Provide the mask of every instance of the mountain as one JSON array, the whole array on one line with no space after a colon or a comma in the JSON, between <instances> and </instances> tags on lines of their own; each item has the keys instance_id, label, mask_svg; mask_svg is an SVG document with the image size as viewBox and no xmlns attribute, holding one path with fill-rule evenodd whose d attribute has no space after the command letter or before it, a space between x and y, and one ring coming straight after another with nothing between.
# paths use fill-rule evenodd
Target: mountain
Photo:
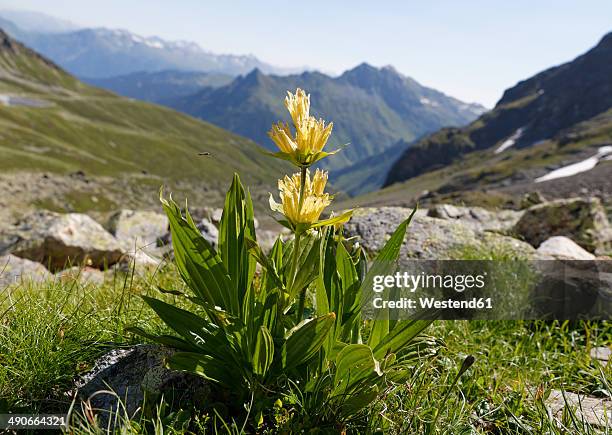
<instances>
[{"instance_id":1,"label":"mountain","mask_svg":"<svg viewBox=\"0 0 612 435\"><path fill-rule=\"evenodd\" d=\"M387 186L407 180L403 185L406 190L411 182L431 191L434 185L436 191L446 193L464 190L494 187L508 192L523 184L523 190L530 188L543 188L541 177L551 171L592 157L600 153L600 148L612 145L612 33L609 33L592 49L572 61L544 71L505 91L495 108L464 128L445 128L422 139L406 150L389 171L386 182ZM427 177L434 183L428 187L423 182Z\"/></svg>"},{"instance_id":2,"label":"mountain","mask_svg":"<svg viewBox=\"0 0 612 435\"><path fill-rule=\"evenodd\" d=\"M137 72L126 75L106 78L82 78L86 83L115 92L120 95L145 101L154 102L191 95L207 87L219 87L227 84L233 80L232 76L219 73L169 70L157 72Z\"/></svg>"},{"instance_id":3,"label":"mountain","mask_svg":"<svg viewBox=\"0 0 612 435\"><path fill-rule=\"evenodd\" d=\"M482 106L466 104L431 88L424 87L411 78L403 76L390 67L376 68L364 63L338 77L331 77L318 72L306 72L299 75L281 76L267 75L258 69L239 77L230 84L214 89L205 89L195 95L162 102L176 109L208 121L249 138L270 149L274 147L266 133L274 121L289 120L283 101L287 91L300 87L312 94L314 115L334 122L334 131L329 145L330 149L347 144L351 144L331 159L327 159L326 163L336 169L349 166L385 151L403 140L408 142L444 126L465 124L476 118L483 110ZM376 182L366 188L376 187ZM381 172L386 173L387 165Z\"/></svg>"},{"instance_id":4,"label":"mountain","mask_svg":"<svg viewBox=\"0 0 612 435\"><path fill-rule=\"evenodd\" d=\"M262 154L255 143L217 127L166 108L117 96L107 91L85 85L53 63L0 31L0 121L2 128L0 139L0 212L0 221L5 221L7 212L35 207L66 211L105 211L121 207L136 208L159 208L158 193L160 185L168 185L178 199L189 197L192 205L220 205L234 172L238 172L251 189L257 204L261 204L273 188L282 169L274 160ZM205 157L197 157L202 150L211 154Z\"/></svg>"},{"instance_id":5,"label":"mountain","mask_svg":"<svg viewBox=\"0 0 612 435\"><path fill-rule=\"evenodd\" d=\"M119 76L142 71L153 72L168 70L193 71L205 71L233 75L244 74L256 68L269 72L286 73L286 69L278 68L261 61L252 55L216 54L202 49L198 44L188 41L168 41L158 37L144 37L125 30L101 28L85 28L60 32L43 30L51 27L56 29L58 25L56 19L49 17L50 22L37 29L28 24L25 29L10 19L11 14L4 11L0 13L2 28L12 36L51 60L72 74L80 78L99 78ZM39 19L44 21L45 15L39 15ZM18 20L23 24L24 20Z\"/></svg>"},{"instance_id":6,"label":"mountain","mask_svg":"<svg viewBox=\"0 0 612 435\"><path fill-rule=\"evenodd\" d=\"M18 27L24 31L28 32L45 33L60 33L78 30L79 26L69 21L50 16L39 12L24 10L0 10L0 17L12 22Z\"/></svg>"}]
</instances>

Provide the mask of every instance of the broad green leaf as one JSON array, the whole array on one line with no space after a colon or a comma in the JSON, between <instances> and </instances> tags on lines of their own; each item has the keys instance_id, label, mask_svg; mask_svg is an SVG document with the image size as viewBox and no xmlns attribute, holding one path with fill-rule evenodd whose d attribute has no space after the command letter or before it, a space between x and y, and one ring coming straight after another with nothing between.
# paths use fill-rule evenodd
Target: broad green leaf
<instances>
[{"instance_id":1,"label":"broad green leaf","mask_svg":"<svg viewBox=\"0 0 612 435\"><path fill-rule=\"evenodd\" d=\"M430 311L421 311L412 319L397 322L394 328L384 337L380 340L374 348L374 356L379 359L385 358L387 354L392 353L396 354L408 345L425 329L431 324L436 316L436 312Z\"/></svg>"},{"instance_id":2,"label":"broad green leaf","mask_svg":"<svg viewBox=\"0 0 612 435\"><path fill-rule=\"evenodd\" d=\"M272 282L273 286L266 286L265 290L276 287L282 289L286 288L278 275L276 267L274 261L267 257L263 252L257 242L247 237L246 241L249 251L260 265L263 267L266 273L266 278ZM275 248L277 245L275 242Z\"/></svg>"},{"instance_id":3,"label":"broad green leaf","mask_svg":"<svg viewBox=\"0 0 612 435\"><path fill-rule=\"evenodd\" d=\"M242 384L244 379L234 366L228 365L225 361L214 358L208 355L198 353L186 352L177 352L169 358L167 364L170 369L194 373L211 381L222 385L230 389L237 388L235 389L245 388Z\"/></svg>"},{"instance_id":4,"label":"broad green leaf","mask_svg":"<svg viewBox=\"0 0 612 435\"><path fill-rule=\"evenodd\" d=\"M376 378L383 375L378 361L375 359L371 348L364 344L351 344L344 347L338 354L336 358L336 371L334 381L334 395L341 395L350 393L354 387L366 378Z\"/></svg>"},{"instance_id":5,"label":"broad green leaf","mask_svg":"<svg viewBox=\"0 0 612 435\"><path fill-rule=\"evenodd\" d=\"M289 293L291 297L295 296L299 292L310 285L317 277L319 262L319 249L320 237L315 235L310 236L302 236L302 242L299 247L298 266L296 275L292 285L289 289ZM286 250L285 259L283 260L285 264L285 271L290 270L294 244L293 242L290 249Z\"/></svg>"},{"instance_id":6,"label":"broad green leaf","mask_svg":"<svg viewBox=\"0 0 612 435\"><path fill-rule=\"evenodd\" d=\"M190 312L176 307L159 300L145 296L141 296L146 303L153 309L160 318L165 323L185 340L192 345L211 355L226 359L234 359L232 354L233 348L231 341L229 339L231 336L225 331L219 330L217 326Z\"/></svg>"},{"instance_id":7,"label":"broad green leaf","mask_svg":"<svg viewBox=\"0 0 612 435\"><path fill-rule=\"evenodd\" d=\"M361 297L367 300L371 300L371 296L373 292L373 281L375 276L386 275L391 273L395 270L401 247L405 238L406 230L417 210L416 206L410 215L408 219L401 223L381 250L374 261L365 278L360 289ZM368 343L374 349L380 341L389 334L389 315L388 310L378 309L376 313Z\"/></svg>"},{"instance_id":8,"label":"broad green leaf","mask_svg":"<svg viewBox=\"0 0 612 435\"><path fill-rule=\"evenodd\" d=\"M183 218L180 208L174 201L160 198L163 207L168 217L171 230L176 265L183 279L195 294L195 295L213 306L218 306L227 310L231 307L230 293L232 289L232 284L225 268L219 256L209 243L205 240L197 229L192 224L193 222L187 212L187 219Z\"/></svg>"},{"instance_id":9,"label":"broad green leaf","mask_svg":"<svg viewBox=\"0 0 612 435\"><path fill-rule=\"evenodd\" d=\"M313 319L307 319L301 322L289 331L282 349L282 364L284 368L289 369L293 368L307 361L315 355L320 349L335 321L335 313L330 313Z\"/></svg>"},{"instance_id":10,"label":"broad green leaf","mask_svg":"<svg viewBox=\"0 0 612 435\"><path fill-rule=\"evenodd\" d=\"M253 361L253 367L255 374L265 376L269 367L272 363L274 354L274 341L269 331L265 326L261 326L258 331L254 354Z\"/></svg>"},{"instance_id":11,"label":"broad green leaf","mask_svg":"<svg viewBox=\"0 0 612 435\"><path fill-rule=\"evenodd\" d=\"M331 218L319 221L317 223L310 225L310 228L316 228L331 225L345 223L350 219L354 211L355 210L349 210L338 216L332 217Z\"/></svg>"},{"instance_id":12,"label":"broad green leaf","mask_svg":"<svg viewBox=\"0 0 612 435\"><path fill-rule=\"evenodd\" d=\"M358 316L350 316L352 312L360 310L361 306L361 295L359 291L360 285L355 267L350 256L341 242L337 244L336 260L337 268L342 288L341 304L337 313L342 323L344 329L350 330L355 322L360 320ZM344 315L346 311L349 315Z\"/></svg>"},{"instance_id":13,"label":"broad green leaf","mask_svg":"<svg viewBox=\"0 0 612 435\"><path fill-rule=\"evenodd\" d=\"M249 253L246 239L256 240L253 211L250 194L244 190L238 175L234 173L234 178L226 196L225 203L219 229L219 247L222 261L225 266L230 277L232 276L233 290L230 294L232 313L238 315L240 311L241 303L247 302L243 297L246 291L250 286L255 269L255 262Z\"/></svg>"},{"instance_id":14,"label":"broad green leaf","mask_svg":"<svg viewBox=\"0 0 612 435\"><path fill-rule=\"evenodd\" d=\"M380 393L380 388L376 385L367 385L362 389L357 390L342 399L344 399L340 404L340 413L347 418L352 416L362 410L375 400Z\"/></svg>"},{"instance_id":15,"label":"broad green leaf","mask_svg":"<svg viewBox=\"0 0 612 435\"><path fill-rule=\"evenodd\" d=\"M162 345L172 347L181 350L194 352L200 350L181 338L168 335L156 335L150 334L141 328L137 327L130 327L125 329L125 332L129 333L133 333L140 336L151 340Z\"/></svg>"}]
</instances>

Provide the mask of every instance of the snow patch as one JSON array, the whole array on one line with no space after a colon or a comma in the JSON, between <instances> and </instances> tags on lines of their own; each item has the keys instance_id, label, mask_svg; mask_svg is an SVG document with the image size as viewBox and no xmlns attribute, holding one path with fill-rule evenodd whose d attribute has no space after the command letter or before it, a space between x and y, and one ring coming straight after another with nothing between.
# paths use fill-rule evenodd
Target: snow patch
<instances>
[{"instance_id":1,"label":"snow patch","mask_svg":"<svg viewBox=\"0 0 612 435\"><path fill-rule=\"evenodd\" d=\"M428 105L434 107L438 107L439 105L438 103L427 98L423 97L422 96L419 100L422 105Z\"/></svg>"},{"instance_id":2,"label":"snow patch","mask_svg":"<svg viewBox=\"0 0 612 435\"><path fill-rule=\"evenodd\" d=\"M147 39L144 41L145 45L146 45L153 48L157 48L159 49L164 48L164 44L161 41L153 39Z\"/></svg>"},{"instance_id":3,"label":"snow patch","mask_svg":"<svg viewBox=\"0 0 612 435\"><path fill-rule=\"evenodd\" d=\"M521 136L524 131L524 127L522 127L518 129L508 138L495 150L495 154L496 154L500 153L509 148L512 147Z\"/></svg>"},{"instance_id":4,"label":"snow patch","mask_svg":"<svg viewBox=\"0 0 612 435\"><path fill-rule=\"evenodd\" d=\"M612 156L612 146L604 146L599 148L597 154L582 161L562 167L552 171L545 175L535 179L536 183L575 175L582 172L585 172L594 168L600 160L609 160Z\"/></svg>"}]
</instances>

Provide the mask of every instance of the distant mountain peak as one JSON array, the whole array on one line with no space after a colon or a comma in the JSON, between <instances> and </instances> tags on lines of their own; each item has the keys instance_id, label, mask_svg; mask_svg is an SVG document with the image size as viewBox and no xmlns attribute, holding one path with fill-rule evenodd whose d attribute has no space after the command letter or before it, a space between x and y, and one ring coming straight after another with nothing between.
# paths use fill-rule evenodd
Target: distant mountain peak
<instances>
[{"instance_id":1,"label":"distant mountain peak","mask_svg":"<svg viewBox=\"0 0 612 435\"><path fill-rule=\"evenodd\" d=\"M556 155L574 147L561 147L570 142L577 147L588 145L588 141L580 141L580 135L588 137L590 128L594 131L605 131L605 123L609 122L612 105L612 33L607 33L596 46L571 61L547 69L505 90L502 97L494 108L466 127L459 129L444 129L424 137L404 152L391 168L386 181L386 185L407 180L455 163L466 154L474 152L492 152L495 156L512 158L513 152L537 152L543 144L554 144L553 151L549 151L543 161L553 160ZM519 174L528 164L537 165L539 160L528 163L529 159L517 163L514 174L509 169L510 163L501 163L500 167L506 165L495 182L515 183L511 176L523 176ZM466 180L457 175L456 184L466 187ZM609 134L600 133L599 140L605 141ZM483 186L487 181L483 174L483 180L475 180ZM489 167L481 173L486 174L494 170ZM570 132L575 129L581 133Z\"/></svg>"},{"instance_id":2,"label":"distant mountain peak","mask_svg":"<svg viewBox=\"0 0 612 435\"><path fill-rule=\"evenodd\" d=\"M210 72L234 75L246 74L254 68L258 68L263 72L269 73L286 74L286 69L273 66L260 60L252 54L239 55L229 54L217 54L204 49L195 42L182 40L168 40L155 36L143 36L124 29L110 29L105 27L72 29L62 32L44 32L24 29L0 13L0 25L10 34L38 52L57 63L76 76L89 79L107 78L145 71L154 72L165 70L172 70Z\"/></svg>"},{"instance_id":3,"label":"distant mountain peak","mask_svg":"<svg viewBox=\"0 0 612 435\"><path fill-rule=\"evenodd\" d=\"M43 33L60 33L74 31L81 27L69 21L61 19L39 12L24 10L10 10L0 10L0 17L12 22L21 29L28 32Z\"/></svg>"}]
</instances>

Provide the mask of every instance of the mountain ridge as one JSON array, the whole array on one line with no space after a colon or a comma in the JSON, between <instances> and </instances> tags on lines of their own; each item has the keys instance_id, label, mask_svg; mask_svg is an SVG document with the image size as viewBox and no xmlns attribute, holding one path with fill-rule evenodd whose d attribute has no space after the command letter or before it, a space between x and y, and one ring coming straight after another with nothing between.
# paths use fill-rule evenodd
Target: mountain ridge
<instances>
[{"instance_id":1,"label":"mountain ridge","mask_svg":"<svg viewBox=\"0 0 612 435\"><path fill-rule=\"evenodd\" d=\"M255 68L260 68L266 71L280 73L289 73L295 70L277 67L262 61L253 55L217 54L204 49L192 41L171 41L155 36L145 37L123 29L110 29L102 27L92 28L82 28L61 32L43 32L24 29L4 16L0 10L0 23L11 36L19 40L43 55L53 60L69 72L80 78L97 78L110 77L142 71L159 71L171 69L186 71L202 71L224 73L234 75L245 73Z\"/></svg>"},{"instance_id":2,"label":"mountain ridge","mask_svg":"<svg viewBox=\"0 0 612 435\"><path fill-rule=\"evenodd\" d=\"M573 60L543 71L505 91L502 97L495 107L464 128L453 128L443 129L423 138L404 153L391 168L384 185L388 186L449 164L469 152L496 147L503 150L509 147L520 149L550 139L561 130L589 119L605 111L612 106L612 32L605 35L596 46Z\"/></svg>"},{"instance_id":3,"label":"mountain ridge","mask_svg":"<svg viewBox=\"0 0 612 435\"><path fill-rule=\"evenodd\" d=\"M332 149L350 144L326 163L329 169L339 169L384 152L402 140L409 142L424 134L446 125L462 125L476 118L482 107L461 102L434 89L428 88L388 67L379 68L363 63L337 77L331 77L320 72L304 72L298 75L281 76L268 74L256 69L224 86L204 89L191 96L163 101L161 103L205 120L251 139L270 150L275 148L266 133L277 120L290 121L282 102L287 91L301 87L312 95L312 114L334 122L334 131L328 147ZM379 183L379 178L373 185L364 186L369 190Z\"/></svg>"}]
</instances>

